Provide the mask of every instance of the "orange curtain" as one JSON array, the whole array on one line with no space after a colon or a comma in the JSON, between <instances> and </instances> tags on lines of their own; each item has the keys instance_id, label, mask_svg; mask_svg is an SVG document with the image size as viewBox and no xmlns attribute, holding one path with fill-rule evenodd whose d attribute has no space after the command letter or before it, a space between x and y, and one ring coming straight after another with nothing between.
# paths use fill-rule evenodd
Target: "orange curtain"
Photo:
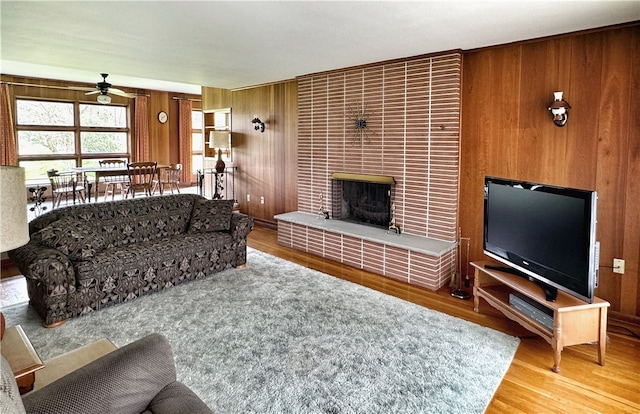
<instances>
[{"instance_id":1,"label":"orange curtain","mask_svg":"<svg viewBox=\"0 0 640 414\"><path fill-rule=\"evenodd\" d=\"M17 150L16 139L13 122L13 117L11 107L11 102L9 90L9 86L3 83L0 87L0 126L1 130L0 145L0 165L17 165Z\"/></svg>"},{"instance_id":2,"label":"orange curtain","mask_svg":"<svg viewBox=\"0 0 640 414\"><path fill-rule=\"evenodd\" d=\"M132 160L137 162L150 161L149 129L148 120L148 96L135 96L135 136L134 134L136 150Z\"/></svg>"},{"instance_id":3,"label":"orange curtain","mask_svg":"<svg viewBox=\"0 0 640 414\"><path fill-rule=\"evenodd\" d=\"M179 161L182 165L181 178L180 177L181 182L191 184L193 176L192 171L192 114L192 103L190 100L182 99L179 102L179 134L178 138L179 144Z\"/></svg>"}]
</instances>

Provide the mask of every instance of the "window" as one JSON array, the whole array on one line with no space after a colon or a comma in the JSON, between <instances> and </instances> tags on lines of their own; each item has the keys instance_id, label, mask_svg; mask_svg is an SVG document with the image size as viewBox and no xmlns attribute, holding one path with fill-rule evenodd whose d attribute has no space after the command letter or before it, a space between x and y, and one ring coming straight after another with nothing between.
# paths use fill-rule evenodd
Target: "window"
<instances>
[{"instance_id":1,"label":"window","mask_svg":"<svg viewBox=\"0 0 640 414\"><path fill-rule=\"evenodd\" d=\"M42 101L17 100L16 104L17 108L16 115L17 125L40 125L63 126L74 126L73 103L54 102Z\"/></svg>"},{"instance_id":2,"label":"window","mask_svg":"<svg viewBox=\"0 0 640 414\"><path fill-rule=\"evenodd\" d=\"M196 174L198 170L203 170L203 156L204 158L203 149L203 115L201 110L192 110L192 174Z\"/></svg>"},{"instance_id":3,"label":"window","mask_svg":"<svg viewBox=\"0 0 640 414\"><path fill-rule=\"evenodd\" d=\"M33 155L56 154L74 154L74 133L71 131L22 131L18 130L18 141L19 155Z\"/></svg>"},{"instance_id":4,"label":"window","mask_svg":"<svg viewBox=\"0 0 640 414\"><path fill-rule=\"evenodd\" d=\"M108 158L122 158L128 160L130 156L130 135L128 117L128 106L22 99L16 101L16 127L19 165L25 168L27 182L39 182L48 181L46 171L52 168L62 171L78 166L88 166L97 164L99 159Z\"/></svg>"}]
</instances>

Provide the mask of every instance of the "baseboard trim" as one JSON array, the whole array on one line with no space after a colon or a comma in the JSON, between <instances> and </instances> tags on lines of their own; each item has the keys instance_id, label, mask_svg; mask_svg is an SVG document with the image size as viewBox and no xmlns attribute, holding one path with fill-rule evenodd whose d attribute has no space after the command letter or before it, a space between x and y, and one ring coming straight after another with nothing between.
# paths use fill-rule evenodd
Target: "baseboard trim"
<instances>
[{"instance_id":1,"label":"baseboard trim","mask_svg":"<svg viewBox=\"0 0 640 414\"><path fill-rule=\"evenodd\" d=\"M272 230L276 230L277 232L277 222L265 220L263 219L254 218L255 225L259 225L263 227L268 228Z\"/></svg>"}]
</instances>

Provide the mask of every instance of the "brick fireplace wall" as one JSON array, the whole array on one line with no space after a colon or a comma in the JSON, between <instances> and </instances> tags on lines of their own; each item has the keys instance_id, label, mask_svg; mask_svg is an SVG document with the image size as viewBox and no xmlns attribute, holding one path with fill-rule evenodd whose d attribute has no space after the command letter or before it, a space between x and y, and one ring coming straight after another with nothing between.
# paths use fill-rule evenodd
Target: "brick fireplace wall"
<instances>
[{"instance_id":1,"label":"brick fireplace wall","mask_svg":"<svg viewBox=\"0 0 640 414\"><path fill-rule=\"evenodd\" d=\"M457 223L460 127L461 53L453 52L435 56L427 56L305 76L298 78L298 212L278 215L278 243L312 253L392 278L436 290L447 284L452 273L456 268L455 247ZM388 234L385 229L340 231L332 228L331 220L325 222L313 217L321 209L330 210L332 203L331 175L335 172L392 176L396 183L392 191L392 201L395 205L396 224L401 227L402 235ZM359 115L365 118L367 128L362 135L353 128Z\"/></svg>"},{"instance_id":2,"label":"brick fireplace wall","mask_svg":"<svg viewBox=\"0 0 640 414\"><path fill-rule=\"evenodd\" d=\"M461 52L422 57L373 65L362 68L298 77L298 168L298 211L314 213L318 211L320 194L323 195L325 206L331 206L331 173L336 172L389 175L397 181L392 201L396 204L397 221L404 233L447 241L455 241L457 225L460 117ZM361 139L353 133L354 118L352 114L365 107L368 137Z\"/></svg>"}]
</instances>

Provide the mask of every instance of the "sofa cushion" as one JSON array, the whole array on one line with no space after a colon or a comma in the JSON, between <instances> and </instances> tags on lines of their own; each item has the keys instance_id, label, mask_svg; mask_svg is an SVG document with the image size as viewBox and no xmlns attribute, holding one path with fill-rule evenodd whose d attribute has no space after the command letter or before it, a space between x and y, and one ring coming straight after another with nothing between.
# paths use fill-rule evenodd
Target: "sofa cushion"
<instances>
[{"instance_id":1,"label":"sofa cushion","mask_svg":"<svg viewBox=\"0 0 640 414\"><path fill-rule=\"evenodd\" d=\"M77 282L76 296L65 300L76 308L79 313L89 310L101 309L112 303L122 303L155 291L205 277L210 274L236 265L236 250L231 232L211 232L207 233L187 233L175 237L113 248L108 248L98 254L91 260L75 263Z\"/></svg>"},{"instance_id":2,"label":"sofa cushion","mask_svg":"<svg viewBox=\"0 0 640 414\"><path fill-rule=\"evenodd\" d=\"M49 247L57 249L69 257L72 261L79 261L90 260L98 253L103 250L106 244L104 238L100 235L93 232L87 221L66 217L52 223L34 235L37 240L42 244Z\"/></svg>"},{"instance_id":3,"label":"sofa cushion","mask_svg":"<svg viewBox=\"0 0 640 414\"><path fill-rule=\"evenodd\" d=\"M162 196L130 198L123 200L80 204L72 205L49 211L33 219L29 224L30 232L33 238L34 234L60 219L65 218L73 218L87 223L88 227L104 237L106 243L105 248L121 246L170 237L187 232L188 227L195 200L202 197L196 194L166 194Z\"/></svg>"},{"instance_id":4,"label":"sofa cushion","mask_svg":"<svg viewBox=\"0 0 640 414\"><path fill-rule=\"evenodd\" d=\"M198 199L195 204L192 212L189 231L193 233L220 231L228 231L230 227L233 204L233 200L216 200Z\"/></svg>"},{"instance_id":5,"label":"sofa cushion","mask_svg":"<svg viewBox=\"0 0 640 414\"><path fill-rule=\"evenodd\" d=\"M195 200L199 196L192 194L184 195L188 197L177 197L183 194L178 194L130 199L126 199L121 201L105 203L96 216L99 226L98 231L104 236L107 243L107 248L128 245L161 239L167 237L172 237L186 232Z\"/></svg>"}]
</instances>

